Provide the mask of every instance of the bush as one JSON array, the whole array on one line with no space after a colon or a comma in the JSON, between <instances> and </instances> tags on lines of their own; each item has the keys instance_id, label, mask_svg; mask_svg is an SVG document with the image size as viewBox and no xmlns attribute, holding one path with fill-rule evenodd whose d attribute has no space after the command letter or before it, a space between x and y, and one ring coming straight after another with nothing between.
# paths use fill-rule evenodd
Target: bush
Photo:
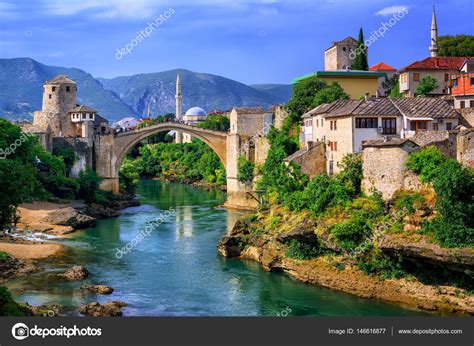
<instances>
[{"instance_id":1,"label":"bush","mask_svg":"<svg viewBox=\"0 0 474 346\"><path fill-rule=\"evenodd\" d=\"M380 276L384 279L389 279L394 278L398 279L405 276L405 272L402 265L402 257L400 256L393 258L386 256L379 252L375 252L358 258L357 263L358 266L361 270L370 275L376 275Z\"/></svg>"},{"instance_id":2,"label":"bush","mask_svg":"<svg viewBox=\"0 0 474 346\"><path fill-rule=\"evenodd\" d=\"M349 183L355 191L353 192L357 195L361 192L362 173L362 158L360 154L354 153L353 154L349 154L345 156L341 162L341 166L342 170L340 174L340 178L342 182Z\"/></svg>"},{"instance_id":3,"label":"bush","mask_svg":"<svg viewBox=\"0 0 474 346\"><path fill-rule=\"evenodd\" d=\"M403 211L407 211L408 214L413 214L417 208L419 208L423 205L424 201L424 197L419 193L400 193L394 196L394 205L395 209Z\"/></svg>"},{"instance_id":4,"label":"bush","mask_svg":"<svg viewBox=\"0 0 474 346\"><path fill-rule=\"evenodd\" d=\"M246 159L245 157L241 155L238 159L238 171L237 178L240 182L245 183L249 183L253 181L254 175L255 164L252 162Z\"/></svg>"},{"instance_id":5,"label":"bush","mask_svg":"<svg viewBox=\"0 0 474 346\"><path fill-rule=\"evenodd\" d=\"M438 148L432 146L411 154L407 162L407 167L419 174L422 181L432 183L437 197L435 208L439 215L432 221L425 223L422 232L433 232L440 244L449 247L474 246L474 175L473 171L462 166L459 162L445 157Z\"/></svg>"},{"instance_id":6,"label":"bush","mask_svg":"<svg viewBox=\"0 0 474 346\"><path fill-rule=\"evenodd\" d=\"M25 316L25 313L22 311L20 305L15 302L7 288L3 286L0 286L0 316Z\"/></svg>"},{"instance_id":7,"label":"bush","mask_svg":"<svg viewBox=\"0 0 474 346\"><path fill-rule=\"evenodd\" d=\"M0 251L0 262L6 262L9 258L10 260L10 257L6 252Z\"/></svg>"},{"instance_id":8,"label":"bush","mask_svg":"<svg viewBox=\"0 0 474 346\"><path fill-rule=\"evenodd\" d=\"M99 189L99 187L101 180L93 170L89 168L79 173L79 198L82 198L88 204L96 202L96 194Z\"/></svg>"},{"instance_id":9,"label":"bush","mask_svg":"<svg viewBox=\"0 0 474 346\"><path fill-rule=\"evenodd\" d=\"M303 260L307 260L316 257L320 252L320 246L318 242L310 243L302 243L295 239L292 239L289 244L285 254L286 257L296 259Z\"/></svg>"},{"instance_id":10,"label":"bush","mask_svg":"<svg viewBox=\"0 0 474 346\"><path fill-rule=\"evenodd\" d=\"M126 159L120 168L119 175L120 186L120 190L126 193L133 194L135 191L140 179L139 171L136 165L130 160Z\"/></svg>"},{"instance_id":11,"label":"bush","mask_svg":"<svg viewBox=\"0 0 474 346\"><path fill-rule=\"evenodd\" d=\"M369 217L366 212L360 211L348 220L336 225L331 229L331 233L335 238L338 245L344 250L351 250L355 249L371 234L372 230L371 226L369 225L367 221Z\"/></svg>"}]
</instances>

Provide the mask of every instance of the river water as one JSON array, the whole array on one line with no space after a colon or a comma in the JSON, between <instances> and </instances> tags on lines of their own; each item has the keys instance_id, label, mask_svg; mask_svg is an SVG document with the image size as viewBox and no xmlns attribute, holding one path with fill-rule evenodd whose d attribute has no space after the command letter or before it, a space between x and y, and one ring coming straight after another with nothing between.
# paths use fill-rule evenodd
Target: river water
<instances>
[{"instance_id":1,"label":"river water","mask_svg":"<svg viewBox=\"0 0 474 346\"><path fill-rule=\"evenodd\" d=\"M378 301L360 298L334 291L298 282L283 274L265 272L256 262L224 258L217 253L216 244L243 213L216 207L225 200L225 194L220 191L207 191L180 184L163 183L158 181L142 181L138 190L141 206L125 209L119 218L100 220L95 227L75 233L72 238L56 240L70 246L69 254L59 259L51 259L41 263L46 271L9 282L7 286L18 301L26 301L33 305L52 303L66 306L68 315L77 315L77 306L93 301L123 300L130 305L124 309L124 315L139 316L319 316L421 315L425 313L405 309ZM84 265L91 273L87 280L80 282L66 282L56 275L72 265ZM108 296L92 294L78 288L85 283L110 285L116 290ZM158 221L148 237L144 232L149 222ZM117 249L126 249L127 244L134 245L130 252L117 254ZM164 213L172 209L176 214Z\"/></svg>"}]
</instances>

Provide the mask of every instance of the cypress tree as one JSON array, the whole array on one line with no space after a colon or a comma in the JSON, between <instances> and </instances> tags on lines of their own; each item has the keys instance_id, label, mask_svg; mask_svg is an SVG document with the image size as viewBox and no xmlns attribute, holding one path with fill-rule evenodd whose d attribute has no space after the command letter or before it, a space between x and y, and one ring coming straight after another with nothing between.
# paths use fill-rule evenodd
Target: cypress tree
<instances>
[{"instance_id":1,"label":"cypress tree","mask_svg":"<svg viewBox=\"0 0 474 346\"><path fill-rule=\"evenodd\" d=\"M367 71L368 69L368 49L364 42L364 39L363 30L361 26L359 33L359 34L356 51L356 55L352 65L352 69L355 70L360 70Z\"/></svg>"}]
</instances>

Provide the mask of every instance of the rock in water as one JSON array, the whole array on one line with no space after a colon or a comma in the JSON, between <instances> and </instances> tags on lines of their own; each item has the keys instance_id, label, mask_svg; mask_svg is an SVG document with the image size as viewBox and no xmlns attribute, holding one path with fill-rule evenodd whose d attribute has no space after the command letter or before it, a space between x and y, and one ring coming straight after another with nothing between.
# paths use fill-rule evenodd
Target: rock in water
<instances>
[{"instance_id":1,"label":"rock in water","mask_svg":"<svg viewBox=\"0 0 474 346\"><path fill-rule=\"evenodd\" d=\"M48 214L48 216L44 217L41 221L50 223L54 225L70 226L75 229L87 228L94 225L97 220L93 217L89 216L79 212L70 206L66 208L62 208L58 210L52 212Z\"/></svg>"},{"instance_id":2,"label":"rock in water","mask_svg":"<svg viewBox=\"0 0 474 346\"><path fill-rule=\"evenodd\" d=\"M97 302L94 302L80 306L79 312L84 315L94 317L111 317L122 316L121 308L127 306L126 302L118 301L110 301L104 304L101 304Z\"/></svg>"},{"instance_id":3,"label":"rock in water","mask_svg":"<svg viewBox=\"0 0 474 346\"><path fill-rule=\"evenodd\" d=\"M92 292L107 295L112 294L114 290L112 287L104 285L84 285L80 287L82 289L86 289Z\"/></svg>"},{"instance_id":4,"label":"rock in water","mask_svg":"<svg viewBox=\"0 0 474 346\"><path fill-rule=\"evenodd\" d=\"M81 266L74 266L66 271L64 274L62 274L65 278L71 281L83 280L87 278L89 274L89 272L85 267Z\"/></svg>"}]
</instances>

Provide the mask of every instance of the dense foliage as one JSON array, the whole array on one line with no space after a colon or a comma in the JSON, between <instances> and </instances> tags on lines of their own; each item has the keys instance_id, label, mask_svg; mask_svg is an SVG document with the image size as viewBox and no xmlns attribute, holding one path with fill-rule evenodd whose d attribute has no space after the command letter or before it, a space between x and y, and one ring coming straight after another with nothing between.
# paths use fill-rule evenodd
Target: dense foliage
<instances>
[{"instance_id":1,"label":"dense foliage","mask_svg":"<svg viewBox=\"0 0 474 346\"><path fill-rule=\"evenodd\" d=\"M25 316L25 314L21 309L19 305L15 302L7 288L3 286L0 286L0 316Z\"/></svg>"},{"instance_id":2,"label":"dense foliage","mask_svg":"<svg viewBox=\"0 0 474 346\"><path fill-rule=\"evenodd\" d=\"M426 95L439 87L439 83L438 83L437 79L431 76L424 76L420 81L416 89L415 95Z\"/></svg>"},{"instance_id":3,"label":"dense foliage","mask_svg":"<svg viewBox=\"0 0 474 346\"><path fill-rule=\"evenodd\" d=\"M97 199L97 193L101 180L93 170L89 168L85 170L80 172L78 181L79 183L79 187L78 196L83 199L87 203L94 203Z\"/></svg>"},{"instance_id":4,"label":"dense foliage","mask_svg":"<svg viewBox=\"0 0 474 346\"><path fill-rule=\"evenodd\" d=\"M338 83L334 82L330 85L318 77L311 77L302 80L295 85L293 89L292 97L287 105L288 117L284 120L283 129L287 131L294 125L299 123L303 114L323 103L329 103L339 99L349 99L349 97Z\"/></svg>"},{"instance_id":5,"label":"dense foliage","mask_svg":"<svg viewBox=\"0 0 474 346\"><path fill-rule=\"evenodd\" d=\"M399 90L399 75L396 73L391 77L385 76L385 78L383 82L382 83L382 88L384 89L385 93L391 95L392 93L393 90L394 92L394 93L400 90L394 91L394 90L397 86Z\"/></svg>"},{"instance_id":6,"label":"dense foliage","mask_svg":"<svg viewBox=\"0 0 474 346\"><path fill-rule=\"evenodd\" d=\"M439 48L438 55L441 56L466 57L474 56L474 36L470 35L459 35L453 36L447 35L445 36L440 36L438 39L438 44Z\"/></svg>"},{"instance_id":7,"label":"dense foliage","mask_svg":"<svg viewBox=\"0 0 474 346\"><path fill-rule=\"evenodd\" d=\"M238 171L237 178L240 182L244 183L248 183L253 181L254 175L255 165L252 161L247 160L245 156L239 156L238 161Z\"/></svg>"},{"instance_id":8,"label":"dense foliage","mask_svg":"<svg viewBox=\"0 0 474 346\"><path fill-rule=\"evenodd\" d=\"M230 128L230 120L227 116L218 114L214 115L209 115L206 119L206 120L202 122L197 126L207 129L219 131L223 131L227 132Z\"/></svg>"},{"instance_id":9,"label":"dense foliage","mask_svg":"<svg viewBox=\"0 0 474 346\"><path fill-rule=\"evenodd\" d=\"M311 243L301 242L293 238L289 243L288 247L285 253L285 257L302 260L307 260L315 257L320 254L321 250L319 243L315 242Z\"/></svg>"},{"instance_id":10,"label":"dense foliage","mask_svg":"<svg viewBox=\"0 0 474 346\"><path fill-rule=\"evenodd\" d=\"M133 181L137 179L137 175L145 177L160 177L180 181L196 181L203 180L209 183L214 183L219 186L225 184L226 179L225 170L220 160L210 147L199 140L194 139L192 143L174 144L161 143L142 146L139 150L138 157L134 160L125 161L121 169L121 186L126 190L132 187Z\"/></svg>"},{"instance_id":11,"label":"dense foliage","mask_svg":"<svg viewBox=\"0 0 474 346\"><path fill-rule=\"evenodd\" d=\"M463 246L474 246L474 175L472 170L463 167L460 163L455 160L446 158L436 146L430 146L417 152L412 153L407 160L407 167L419 174L421 181L432 183L434 189L436 193L436 210L438 214L436 218L430 222L425 223L423 231L434 234L436 238L442 245L450 247Z\"/></svg>"}]
</instances>

